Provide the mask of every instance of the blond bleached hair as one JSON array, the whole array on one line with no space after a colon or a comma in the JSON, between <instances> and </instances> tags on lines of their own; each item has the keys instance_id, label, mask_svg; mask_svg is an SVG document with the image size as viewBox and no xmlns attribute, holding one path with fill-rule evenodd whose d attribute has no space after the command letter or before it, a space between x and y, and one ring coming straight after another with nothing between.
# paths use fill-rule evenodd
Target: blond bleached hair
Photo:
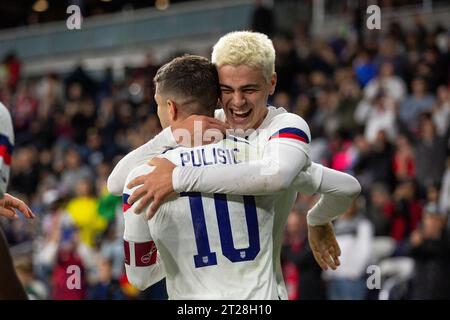
<instances>
[{"instance_id":1,"label":"blond bleached hair","mask_svg":"<svg viewBox=\"0 0 450 320\"><path fill-rule=\"evenodd\" d=\"M264 77L268 83L269 83L275 71L275 50L272 41L264 34L256 32L244 31L235 31L222 36L213 48L211 61L218 67L229 65L235 66L244 65L257 68L261 68Z\"/></svg>"}]
</instances>

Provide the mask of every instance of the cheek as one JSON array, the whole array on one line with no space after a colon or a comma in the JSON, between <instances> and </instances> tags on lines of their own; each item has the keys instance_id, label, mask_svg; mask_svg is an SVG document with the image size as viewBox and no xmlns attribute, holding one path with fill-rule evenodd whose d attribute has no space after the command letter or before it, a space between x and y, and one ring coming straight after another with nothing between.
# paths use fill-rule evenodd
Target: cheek
<instances>
[{"instance_id":1,"label":"cheek","mask_svg":"<svg viewBox=\"0 0 450 320\"><path fill-rule=\"evenodd\" d=\"M226 106L230 103L231 99L232 98L228 95L222 95L220 101L221 104L223 104L221 105L225 107Z\"/></svg>"}]
</instances>

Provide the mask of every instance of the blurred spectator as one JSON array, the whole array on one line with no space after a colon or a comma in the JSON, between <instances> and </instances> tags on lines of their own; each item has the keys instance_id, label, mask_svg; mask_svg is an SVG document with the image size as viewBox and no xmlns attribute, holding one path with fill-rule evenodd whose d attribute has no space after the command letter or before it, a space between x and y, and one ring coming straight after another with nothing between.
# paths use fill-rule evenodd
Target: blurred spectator
<instances>
[{"instance_id":1,"label":"blurred spectator","mask_svg":"<svg viewBox=\"0 0 450 320\"><path fill-rule=\"evenodd\" d=\"M334 226L336 237L341 249L341 253L340 260L341 264L337 270L326 270L324 276L327 281L327 290L328 298L332 300L360 300L365 299L366 291L366 269L370 261L372 251L371 244L373 241L373 226L358 210L356 202L345 213L336 220Z\"/></svg>"},{"instance_id":2,"label":"blurred spectator","mask_svg":"<svg viewBox=\"0 0 450 320\"><path fill-rule=\"evenodd\" d=\"M339 92L338 103L337 108L335 112L335 116L337 119L337 125L340 130L349 134L357 131L358 125L354 118L354 114L358 104L362 98L362 94L360 88L356 82L353 78L346 75L348 72L347 70L343 71L344 75L341 80L336 77L339 71L338 69L335 76L336 82L339 83Z\"/></svg>"},{"instance_id":3,"label":"blurred spectator","mask_svg":"<svg viewBox=\"0 0 450 320\"><path fill-rule=\"evenodd\" d=\"M421 202L418 198L418 192L416 183L412 180L406 180L399 183L394 192L394 196L395 208L389 217L390 232L390 236L398 242L400 246L401 246L411 233L418 225L420 221L422 212L422 206Z\"/></svg>"},{"instance_id":4,"label":"blurred spectator","mask_svg":"<svg viewBox=\"0 0 450 320\"><path fill-rule=\"evenodd\" d=\"M87 288L87 280L84 265L80 256L77 251L78 233L73 227L67 227L62 230L59 247L56 253L56 258L55 265L52 272L52 289L51 298L57 300L81 300L86 298Z\"/></svg>"},{"instance_id":5,"label":"blurred spectator","mask_svg":"<svg viewBox=\"0 0 450 320\"><path fill-rule=\"evenodd\" d=\"M4 58L3 63L5 67L6 71L6 84L9 88L13 93L16 89L19 80L21 69L21 62L13 51Z\"/></svg>"},{"instance_id":6,"label":"blurred spectator","mask_svg":"<svg viewBox=\"0 0 450 320\"><path fill-rule=\"evenodd\" d=\"M393 142L396 136L395 117L395 103L393 99L388 97L381 91L367 106L367 110L365 115L362 116L361 103L356 110L356 115L358 123L364 123L365 127L365 136L369 143L374 143L380 131L383 131L389 141Z\"/></svg>"},{"instance_id":7,"label":"blurred spectator","mask_svg":"<svg viewBox=\"0 0 450 320\"><path fill-rule=\"evenodd\" d=\"M83 164L81 157L77 150L70 148L65 154L65 160L64 171L61 177L61 182L63 190L69 193L73 193L75 190L75 188L81 180L90 180L92 177L92 169L88 166Z\"/></svg>"},{"instance_id":8,"label":"blurred spectator","mask_svg":"<svg viewBox=\"0 0 450 320\"><path fill-rule=\"evenodd\" d=\"M353 67L357 78L359 83L364 88L370 81L376 77L377 73L376 66L371 57L369 51L361 51L354 60ZM376 85L372 82L372 87Z\"/></svg>"},{"instance_id":9,"label":"blurred spectator","mask_svg":"<svg viewBox=\"0 0 450 320\"><path fill-rule=\"evenodd\" d=\"M112 267L109 259L101 258L98 263L98 273L99 281L95 284L89 288L88 299L101 300L123 300L125 297L121 289L120 284L118 280L112 277Z\"/></svg>"},{"instance_id":10,"label":"blurred spectator","mask_svg":"<svg viewBox=\"0 0 450 320\"><path fill-rule=\"evenodd\" d=\"M106 219L99 214L98 209L98 199L94 197L92 182L86 179L82 179L76 184L75 197L68 202L66 209L76 225L80 230L80 236L82 241L87 245L92 247L97 244L97 237L99 233L105 230L107 224Z\"/></svg>"},{"instance_id":11,"label":"blurred spectator","mask_svg":"<svg viewBox=\"0 0 450 320\"><path fill-rule=\"evenodd\" d=\"M447 229L445 228L447 215L442 212L436 203L428 203L425 208L421 226L411 234L408 254L415 259L415 274L413 280L413 292L412 299L429 300L442 299L446 300L450 299L450 281L448 275L448 271L450 268L450 240Z\"/></svg>"},{"instance_id":12,"label":"blurred spectator","mask_svg":"<svg viewBox=\"0 0 450 320\"><path fill-rule=\"evenodd\" d=\"M321 277L321 269L315 261L314 257L308 242L307 233L306 215L301 213L293 208L290 214L287 221L285 237L281 252L281 257L283 272L288 293L289 300L316 300L325 298L325 287Z\"/></svg>"},{"instance_id":13,"label":"blurred spectator","mask_svg":"<svg viewBox=\"0 0 450 320\"><path fill-rule=\"evenodd\" d=\"M436 127L436 131L437 135L441 136L445 136L447 132L449 126L450 114L450 94L448 88L443 85L438 87L437 92L437 99L435 104L432 110L432 117Z\"/></svg>"},{"instance_id":14,"label":"blurred spectator","mask_svg":"<svg viewBox=\"0 0 450 320\"><path fill-rule=\"evenodd\" d=\"M252 22L251 26L253 31L261 32L269 36L269 37L273 35L275 29L275 25L274 16L271 8L270 8L263 2L267 2L264 0L255 0L255 8L252 15Z\"/></svg>"},{"instance_id":15,"label":"blurred spectator","mask_svg":"<svg viewBox=\"0 0 450 320\"><path fill-rule=\"evenodd\" d=\"M412 92L400 105L399 115L399 119L405 123L411 132L416 133L418 124L418 117L420 113L426 112L431 110L435 102L435 98L428 92L427 85L423 78L415 78L411 83L411 88Z\"/></svg>"},{"instance_id":16,"label":"blurred spectator","mask_svg":"<svg viewBox=\"0 0 450 320\"><path fill-rule=\"evenodd\" d=\"M417 179L421 187L425 187L430 184L436 184L440 182L445 170L445 163L447 155L447 148L448 134L444 137L437 136L436 132L436 128L432 119L428 116L424 116L420 122L420 139L417 144L415 149L416 155Z\"/></svg>"},{"instance_id":17,"label":"blurred spectator","mask_svg":"<svg viewBox=\"0 0 450 320\"><path fill-rule=\"evenodd\" d=\"M16 259L15 264L15 268L18 276L30 300L44 300L48 299L48 294L47 289L44 283L36 278L33 269L31 261L27 258L23 258L20 260Z\"/></svg>"},{"instance_id":18,"label":"blurred spectator","mask_svg":"<svg viewBox=\"0 0 450 320\"><path fill-rule=\"evenodd\" d=\"M355 161L354 170L357 176L362 178L362 183L370 189L372 183L376 182L380 182L390 186L394 186L394 178L392 170L392 165L393 149L391 144L387 140L384 131L379 131L373 144L371 146L369 143L364 137L358 135L355 139L356 146L358 150L358 154Z\"/></svg>"},{"instance_id":19,"label":"blurred spectator","mask_svg":"<svg viewBox=\"0 0 450 320\"><path fill-rule=\"evenodd\" d=\"M36 188L38 184L39 179L39 175L38 166L36 165L37 159L38 161L37 150L32 146L24 147L20 149L15 152L13 165L12 170L11 186L16 190L21 193L26 195L29 197L36 192Z\"/></svg>"},{"instance_id":20,"label":"blurred spectator","mask_svg":"<svg viewBox=\"0 0 450 320\"><path fill-rule=\"evenodd\" d=\"M393 201L389 190L387 186L380 183L378 183L373 185L371 189L370 200L369 204L367 207L366 213L367 217L371 222L374 228L374 236L385 236L389 235L390 229L390 224L389 217L392 216L395 209L395 205Z\"/></svg>"},{"instance_id":21,"label":"blurred spectator","mask_svg":"<svg viewBox=\"0 0 450 320\"><path fill-rule=\"evenodd\" d=\"M364 99L369 100L369 101L373 99L383 91L387 97L394 99L394 102L398 102L402 100L405 96L406 92L406 87L404 81L399 77L395 75L394 70L394 65L390 62L385 62L381 64L377 77L373 78L367 85L364 89Z\"/></svg>"},{"instance_id":22,"label":"blurred spectator","mask_svg":"<svg viewBox=\"0 0 450 320\"><path fill-rule=\"evenodd\" d=\"M414 178L416 173L416 168L414 152L412 147L407 137L403 135L399 135L396 140L396 148L395 153L393 158L392 169L394 173L395 177L397 181L409 180Z\"/></svg>"}]
</instances>

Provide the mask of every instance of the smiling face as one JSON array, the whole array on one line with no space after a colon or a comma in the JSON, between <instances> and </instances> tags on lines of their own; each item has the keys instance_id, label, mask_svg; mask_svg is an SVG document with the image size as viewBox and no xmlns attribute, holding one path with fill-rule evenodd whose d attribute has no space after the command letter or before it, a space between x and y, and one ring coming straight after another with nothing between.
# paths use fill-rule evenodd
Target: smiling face
<instances>
[{"instance_id":1,"label":"smiling face","mask_svg":"<svg viewBox=\"0 0 450 320\"><path fill-rule=\"evenodd\" d=\"M265 79L260 68L255 68L244 65L232 66L234 65L225 65L218 68L220 86L221 88L221 103L225 113L227 121L232 128L247 130L252 128L255 129L259 127L267 114L268 111L267 106L268 96L274 93L276 82L276 74L273 75L269 83Z\"/></svg>"}]
</instances>

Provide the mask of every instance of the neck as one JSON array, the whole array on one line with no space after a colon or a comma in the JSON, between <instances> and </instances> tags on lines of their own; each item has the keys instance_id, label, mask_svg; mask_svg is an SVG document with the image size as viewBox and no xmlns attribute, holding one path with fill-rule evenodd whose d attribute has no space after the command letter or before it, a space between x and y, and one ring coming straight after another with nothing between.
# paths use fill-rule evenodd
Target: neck
<instances>
[{"instance_id":1,"label":"neck","mask_svg":"<svg viewBox=\"0 0 450 320\"><path fill-rule=\"evenodd\" d=\"M270 109L266 108L266 110L265 110L263 115L259 121L254 125L253 129L255 129L255 130L259 128L266 117L267 117L268 111Z\"/></svg>"}]
</instances>

